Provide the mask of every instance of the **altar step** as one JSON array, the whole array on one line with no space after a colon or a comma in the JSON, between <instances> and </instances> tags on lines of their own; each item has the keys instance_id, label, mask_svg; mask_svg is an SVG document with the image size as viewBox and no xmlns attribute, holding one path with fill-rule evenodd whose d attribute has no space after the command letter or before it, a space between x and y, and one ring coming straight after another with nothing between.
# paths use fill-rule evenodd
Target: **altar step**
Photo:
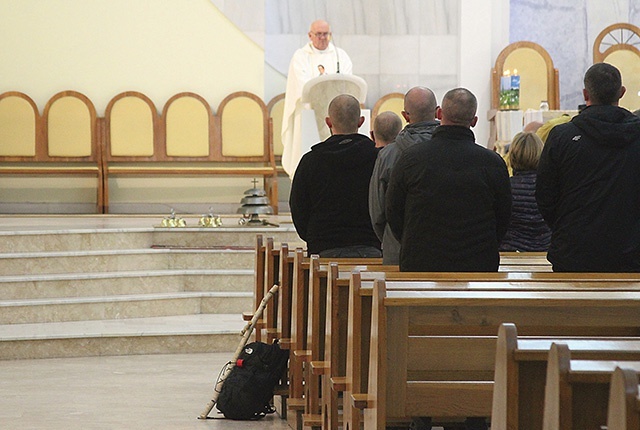
<instances>
[{"instance_id":1,"label":"altar step","mask_svg":"<svg viewBox=\"0 0 640 430\"><path fill-rule=\"evenodd\" d=\"M180 292L176 293L165 293L130 295L124 295L23 300L0 300L0 324L41 323L135 318L182 315L209 314L233 314L238 315L251 308L253 302L252 293L248 292Z\"/></svg>"},{"instance_id":2,"label":"altar step","mask_svg":"<svg viewBox=\"0 0 640 430\"><path fill-rule=\"evenodd\" d=\"M141 221L106 218L73 219L74 226L46 228L47 218L34 218L37 222L22 229L0 230L0 360L12 359L204 352L234 352L241 338L240 331L245 325L241 313L253 310L254 252L256 234L274 237L275 241L299 244L300 240L290 223L274 228L223 228L213 229L181 228L165 229L136 225ZM56 227L65 220L51 221ZM10 219L11 224L23 221ZM121 221L124 227L115 227Z\"/></svg>"},{"instance_id":3,"label":"altar step","mask_svg":"<svg viewBox=\"0 0 640 430\"><path fill-rule=\"evenodd\" d=\"M203 269L214 269L219 268L234 269L250 268L254 260L254 246L249 246L232 248L224 247L213 249L181 249L159 248L94 250L72 251L38 252L0 253L0 275L25 275L69 273L82 273L98 271L130 271L137 270L143 267L147 270L182 269L198 268Z\"/></svg>"},{"instance_id":4,"label":"altar step","mask_svg":"<svg viewBox=\"0 0 640 430\"><path fill-rule=\"evenodd\" d=\"M233 314L203 314L142 318L111 319L86 321L0 325L0 360L60 357L78 357L119 355L221 352L233 352L241 340L240 332L245 325L238 314Z\"/></svg>"},{"instance_id":5,"label":"altar step","mask_svg":"<svg viewBox=\"0 0 640 430\"><path fill-rule=\"evenodd\" d=\"M0 300L23 299L36 299L60 297L89 297L101 295L118 295L151 293L192 292L198 291L207 292L215 291L248 292L253 291L254 274L253 269L180 269L178 270L154 270L111 272L94 272L27 275L4 275L0 277Z\"/></svg>"}]
</instances>

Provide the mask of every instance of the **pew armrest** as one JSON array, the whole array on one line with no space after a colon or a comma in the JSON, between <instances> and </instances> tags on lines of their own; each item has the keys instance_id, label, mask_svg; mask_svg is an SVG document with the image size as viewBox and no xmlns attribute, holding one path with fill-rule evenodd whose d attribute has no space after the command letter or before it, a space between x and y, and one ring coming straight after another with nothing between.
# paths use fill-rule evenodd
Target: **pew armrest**
<instances>
[{"instance_id":1,"label":"pew armrest","mask_svg":"<svg viewBox=\"0 0 640 430\"><path fill-rule=\"evenodd\" d=\"M362 410L366 409L373 408L374 404L373 398L372 400L367 393L355 393L351 395L351 400L354 407Z\"/></svg>"},{"instance_id":2,"label":"pew armrest","mask_svg":"<svg viewBox=\"0 0 640 430\"><path fill-rule=\"evenodd\" d=\"M329 363L326 361L311 361L311 366L312 374L315 375L324 375L329 369Z\"/></svg>"},{"instance_id":3,"label":"pew armrest","mask_svg":"<svg viewBox=\"0 0 640 430\"><path fill-rule=\"evenodd\" d=\"M343 392L346 390L347 382L347 378L343 376L338 376L340 377L333 377L329 380L331 380L331 386L333 390L334 391L339 392Z\"/></svg>"}]
</instances>

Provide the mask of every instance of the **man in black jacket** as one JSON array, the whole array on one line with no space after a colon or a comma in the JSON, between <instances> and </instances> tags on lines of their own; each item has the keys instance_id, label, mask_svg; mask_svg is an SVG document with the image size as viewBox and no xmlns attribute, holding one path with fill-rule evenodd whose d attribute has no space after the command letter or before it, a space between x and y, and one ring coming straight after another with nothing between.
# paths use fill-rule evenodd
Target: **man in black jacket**
<instances>
[{"instance_id":1,"label":"man in black jacket","mask_svg":"<svg viewBox=\"0 0 640 430\"><path fill-rule=\"evenodd\" d=\"M370 178L378 153L373 141L366 136L356 133L364 121L358 100L350 95L340 95L333 99L329 106L326 122L333 135L326 140L313 146L310 151L303 156L297 168L293 179L289 202L293 221L299 236L307 242L308 252L325 257L381 257L381 245L372 227L368 210L368 191Z\"/></svg>"},{"instance_id":2,"label":"man in black jacket","mask_svg":"<svg viewBox=\"0 0 640 430\"><path fill-rule=\"evenodd\" d=\"M496 153L476 144L474 133L469 129L477 123L477 101L474 95L463 87L448 91L436 113L442 124L436 128L430 141L419 145L414 145L404 151L393 170L387 191L386 217L393 233L401 241L400 258L400 270L407 271L497 271L499 264L498 246L507 230L511 208L511 192L508 172L504 160Z\"/></svg>"},{"instance_id":3,"label":"man in black jacket","mask_svg":"<svg viewBox=\"0 0 640 430\"><path fill-rule=\"evenodd\" d=\"M640 272L640 119L627 110L617 106L625 91L619 70L607 63L599 63L590 67L585 75L583 93L587 107L568 123L554 127L550 133L540 159L536 190L536 198L541 212L553 232L548 256L554 271L575 272Z\"/></svg>"}]
</instances>

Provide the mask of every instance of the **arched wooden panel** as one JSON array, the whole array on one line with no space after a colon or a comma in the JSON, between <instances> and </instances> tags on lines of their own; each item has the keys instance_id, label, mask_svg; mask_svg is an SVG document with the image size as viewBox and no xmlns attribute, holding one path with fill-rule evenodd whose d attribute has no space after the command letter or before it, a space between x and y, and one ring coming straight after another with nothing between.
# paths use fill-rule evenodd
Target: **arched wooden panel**
<instances>
[{"instance_id":1,"label":"arched wooden panel","mask_svg":"<svg viewBox=\"0 0 640 430\"><path fill-rule=\"evenodd\" d=\"M37 132L40 120L37 107L33 100L25 94L18 92L7 92L0 95L0 157L33 157L36 155L37 137Z\"/></svg>"},{"instance_id":2,"label":"arched wooden panel","mask_svg":"<svg viewBox=\"0 0 640 430\"><path fill-rule=\"evenodd\" d=\"M228 96L221 102L217 113L220 119L221 138L222 142L221 153L221 158L240 159L267 159L269 154L269 141L268 137L269 125L269 119L266 106L260 98L248 92L237 92Z\"/></svg>"},{"instance_id":3,"label":"arched wooden panel","mask_svg":"<svg viewBox=\"0 0 640 430\"><path fill-rule=\"evenodd\" d=\"M541 101L546 99L550 109L555 110L559 109L559 75L548 52L541 46L533 42L521 41L509 45L501 51L496 60L492 73L492 109L499 109L500 78L504 71L516 69L521 77L520 98L520 109L526 110L527 108L538 109Z\"/></svg>"},{"instance_id":4,"label":"arched wooden panel","mask_svg":"<svg viewBox=\"0 0 640 430\"><path fill-rule=\"evenodd\" d=\"M609 26L599 33L594 42L593 55L594 63L601 62L605 62L613 65L620 70L622 77L622 81L627 90L625 94L620 101L620 105L633 111L640 108L640 27L627 23L618 23Z\"/></svg>"},{"instance_id":5,"label":"arched wooden panel","mask_svg":"<svg viewBox=\"0 0 640 430\"><path fill-rule=\"evenodd\" d=\"M120 157L131 158L140 157L153 158L155 151L157 138L156 133L158 118L157 111L152 101L143 94L136 92L126 92L118 95L110 101L105 112L107 157Z\"/></svg>"},{"instance_id":6,"label":"arched wooden panel","mask_svg":"<svg viewBox=\"0 0 640 430\"><path fill-rule=\"evenodd\" d=\"M378 114L387 111L391 111L395 113L400 117L402 121L403 127L406 125L406 121L401 113L404 109L404 94L400 93L391 93L382 97L376 102L372 111L371 122L373 124Z\"/></svg>"},{"instance_id":7,"label":"arched wooden panel","mask_svg":"<svg viewBox=\"0 0 640 430\"><path fill-rule=\"evenodd\" d=\"M97 160L96 137L96 111L91 101L83 94L73 91L65 91L55 95L47 104L44 111L44 116L47 145L47 156L52 157L85 157Z\"/></svg>"},{"instance_id":8,"label":"arched wooden panel","mask_svg":"<svg viewBox=\"0 0 640 430\"><path fill-rule=\"evenodd\" d=\"M193 93L180 93L171 98L165 106L163 114L165 133L165 140L166 156L171 157L202 157L206 158L210 156L211 128L212 122L210 106L202 97Z\"/></svg>"},{"instance_id":9,"label":"arched wooden panel","mask_svg":"<svg viewBox=\"0 0 640 430\"><path fill-rule=\"evenodd\" d=\"M271 135L274 154L277 158L281 158L283 152L282 133L282 124L284 112L284 93L282 93L272 99L267 106L272 125L272 131Z\"/></svg>"}]
</instances>

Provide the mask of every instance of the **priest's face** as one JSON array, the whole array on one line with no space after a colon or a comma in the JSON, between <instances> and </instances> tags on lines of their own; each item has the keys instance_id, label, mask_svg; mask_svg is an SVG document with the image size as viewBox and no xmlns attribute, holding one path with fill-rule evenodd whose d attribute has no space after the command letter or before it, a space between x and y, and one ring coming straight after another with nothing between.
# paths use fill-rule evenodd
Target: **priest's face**
<instances>
[{"instance_id":1,"label":"priest's face","mask_svg":"<svg viewBox=\"0 0 640 430\"><path fill-rule=\"evenodd\" d=\"M328 47L331 36L330 27L327 21L319 20L312 23L310 30L308 34L310 40L315 48L319 50L324 50Z\"/></svg>"}]
</instances>

